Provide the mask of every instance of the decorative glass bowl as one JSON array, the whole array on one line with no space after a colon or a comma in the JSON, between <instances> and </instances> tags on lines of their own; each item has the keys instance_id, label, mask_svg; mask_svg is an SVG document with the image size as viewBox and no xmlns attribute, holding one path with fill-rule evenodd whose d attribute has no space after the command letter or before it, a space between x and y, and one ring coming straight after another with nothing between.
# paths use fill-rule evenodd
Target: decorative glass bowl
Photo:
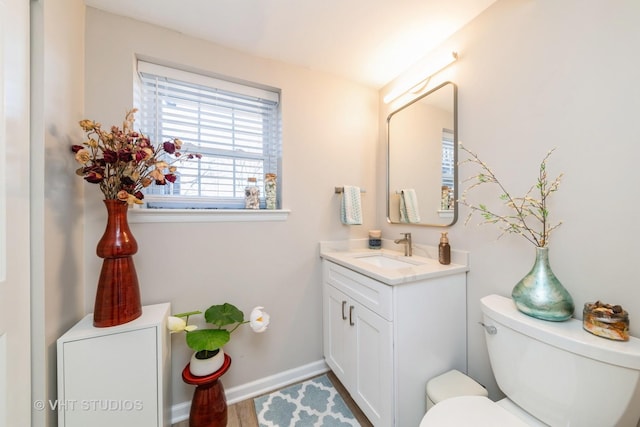
<instances>
[{"instance_id":1,"label":"decorative glass bowl","mask_svg":"<svg viewBox=\"0 0 640 427\"><path fill-rule=\"evenodd\" d=\"M585 303L583 313L583 328L587 331L595 335L606 338L619 341L625 341L629 340L629 320L628 313L619 305L611 305L597 301L594 303Z\"/></svg>"}]
</instances>

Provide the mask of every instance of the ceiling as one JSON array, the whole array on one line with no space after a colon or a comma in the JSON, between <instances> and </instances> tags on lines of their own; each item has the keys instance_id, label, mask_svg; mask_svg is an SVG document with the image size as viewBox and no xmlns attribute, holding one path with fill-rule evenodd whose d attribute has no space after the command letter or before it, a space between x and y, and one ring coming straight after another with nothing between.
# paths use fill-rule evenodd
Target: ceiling
<instances>
[{"instance_id":1,"label":"ceiling","mask_svg":"<svg viewBox=\"0 0 640 427\"><path fill-rule=\"evenodd\" d=\"M274 59L320 71L332 73L377 88L384 86L492 4L496 0L84 0L88 6L158 25L260 57Z\"/></svg>"}]
</instances>

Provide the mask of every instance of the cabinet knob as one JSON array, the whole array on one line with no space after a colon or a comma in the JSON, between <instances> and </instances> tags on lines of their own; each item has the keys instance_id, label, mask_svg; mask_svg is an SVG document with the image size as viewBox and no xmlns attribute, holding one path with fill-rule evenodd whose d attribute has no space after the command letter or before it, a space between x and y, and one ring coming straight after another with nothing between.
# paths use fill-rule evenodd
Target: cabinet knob
<instances>
[{"instance_id":1,"label":"cabinet knob","mask_svg":"<svg viewBox=\"0 0 640 427\"><path fill-rule=\"evenodd\" d=\"M350 326L354 326L354 323L352 317L354 307L352 304L349 309L349 322Z\"/></svg>"},{"instance_id":2,"label":"cabinet knob","mask_svg":"<svg viewBox=\"0 0 640 427\"><path fill-rule=\"evenodd\" d=\"M343 300L342 303L342 320L346 320L347 318L345 314L345 309L346 301Z\"/></svg>"}]
</instances>

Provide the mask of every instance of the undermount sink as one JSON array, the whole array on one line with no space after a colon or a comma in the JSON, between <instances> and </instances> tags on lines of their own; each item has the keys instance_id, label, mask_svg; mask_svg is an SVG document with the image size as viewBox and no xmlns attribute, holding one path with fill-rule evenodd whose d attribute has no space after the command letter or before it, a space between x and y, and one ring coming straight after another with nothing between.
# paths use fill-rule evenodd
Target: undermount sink
<instances>
[{"instance_id":1,"label":"undermount sink","mask_svg":"<svg viewBox=\"0 0 640 427\"><path fill-rule=\"evenodd\" d=\"M402 252L390 250L385 248L375 250L356 248L352 249L341 246L327 246L321 248L321 257L326 260L340 265L361 274L389 285L395 285L460 273L468 271L468 265L452 263L448 265L440 264L437 259L428 255L432 252L438 248L420 247L420 251L426 255L404 256Z\"/></svg>"},{"instance_id":2,"label":"undermount sink","mask_svg":"<svg viewBox=\"0 0 640 427\"><path fill-rule=\"evenodd\" d=\"M373 255L357 257L358 260L368 263L379 268L392 269L404 268L411 267L415 267L417 263L401 260L397 258L380 254L378 255Z\"/></svg>"}]
</instances>

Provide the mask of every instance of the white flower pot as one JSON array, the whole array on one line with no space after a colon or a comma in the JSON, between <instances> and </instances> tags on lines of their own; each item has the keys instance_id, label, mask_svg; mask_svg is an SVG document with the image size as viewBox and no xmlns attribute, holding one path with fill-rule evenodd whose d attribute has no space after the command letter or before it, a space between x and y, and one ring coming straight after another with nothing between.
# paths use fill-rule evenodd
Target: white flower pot
<instances>
[{"instance_id":1,"label":"white flower pot","mask_svg":"<svg viewBox=\"0 0 640 427\"><path fill-rule=\"evenodd\" d=\"M190 362L189 370L193 375L198 376L207 376L212 374L217 371L222 367L225 358L223 350L220 348L217 354L209 358L205 359L198 359L196 356L197 353L193 353Z\"/></svg>"}]
</instances>

